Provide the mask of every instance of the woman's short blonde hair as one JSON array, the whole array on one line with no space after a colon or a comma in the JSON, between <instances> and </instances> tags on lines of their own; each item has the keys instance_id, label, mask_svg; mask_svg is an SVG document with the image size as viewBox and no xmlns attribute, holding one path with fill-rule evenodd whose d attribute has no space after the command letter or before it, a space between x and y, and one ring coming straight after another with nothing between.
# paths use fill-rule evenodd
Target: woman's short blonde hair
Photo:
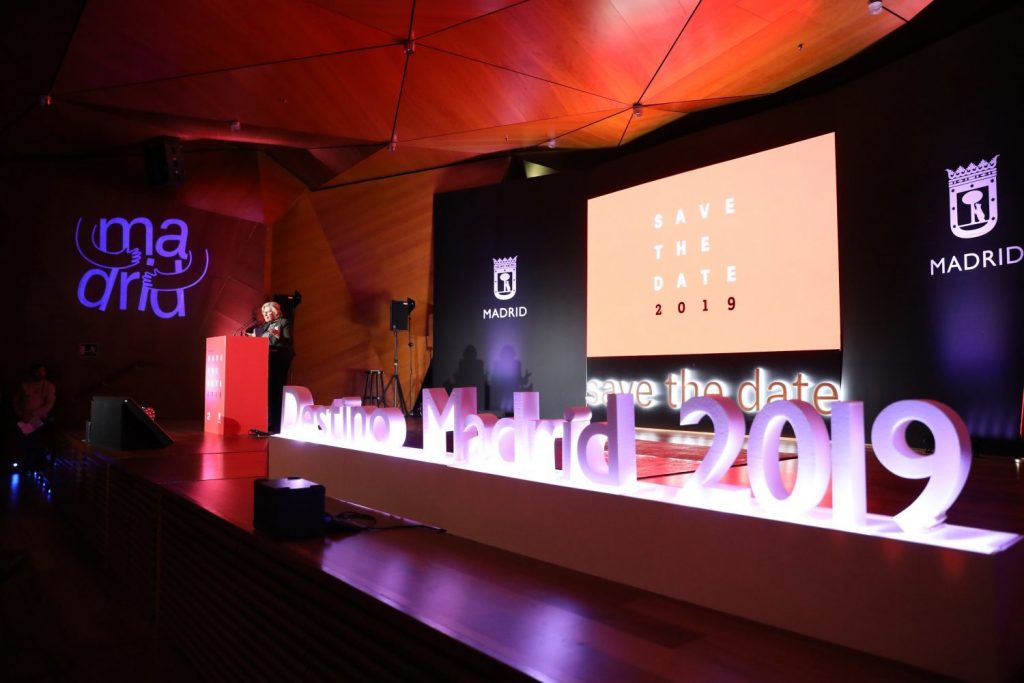
<instances>
[{"instance_id":1,"label":"woman's short blonde hair","mask_svg":"<svg viewBox=\"0 0 1024 683\"><path fill-rule=\"evenodd\" d=\"M282 315L282 310L280 305L275 301L269 301L262 304L261 308L261 312L265 312L269 308L275 310L278 316Z\"/></svg>"}]
</instances>

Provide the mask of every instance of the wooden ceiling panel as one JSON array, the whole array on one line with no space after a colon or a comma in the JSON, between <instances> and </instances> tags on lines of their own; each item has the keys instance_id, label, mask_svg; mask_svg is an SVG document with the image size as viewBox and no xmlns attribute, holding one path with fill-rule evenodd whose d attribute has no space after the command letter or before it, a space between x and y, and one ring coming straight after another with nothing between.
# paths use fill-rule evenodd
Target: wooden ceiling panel
<instances>
[{"instance_id":1,"label":"wooden ceiling panel","mask_svg":"<svg viewBox=\"0 0 1024 683\"><path fill-rule=\"evenodd\" d=\"M160 2L87 2L56 85L55 92L71 92L128 83L135 83L270 63L335 52L390 44L395 41L387 34L315 6L304 3L300 12L291 0L262 0L257 6L245 0L175 0L173 6Z\"/></svg>"},{"instance_id":2,"label":"wooden ceiling panel","mask_svg":"<svg viewBox=\"0 0 1024 683\"><path fill-rule=\"evenodd\" d=\"M691 113L734 103L751 98L747 97L728 97L724 98L711 98L696 100L677 102L669 102L657 103L649 105L645 108L645 112L649 109L658 109L668 111L674 111L680 113Z\"/></svg>"},{"instance_id":3,"label":"wooden ceiling panel","mask_svg":"<svg viewBox=\"0 0 1024 683\"><path fill-rule=\"evenodd\" d=\"M556 149L586 149L612 147L618 146L633 116L632 109L628 108L613 113L576 130L570 132L556 139Z\"/></svg>"},{"instance_id":4,"label":"wooden ceiling panel","mask_svg":"<svg viewBox=\"0 0 1024 683\"><path fill-rule=\"evenodd\" d=\"M64 57L65 47L75 34L75 28L85 0L47 0L44 13L34 6L42 3L20 2L0 2L0 56L4 63L2 87L7 100L14 93L31 97L33 101L41 95L50 93Z\"/></svg>"},{"instance_id":5,"label":"wooden ceiling panel","mask_svg":"<svg viewBox=\"0 0 1024 683\"><path fill-rule=\"evenodd\" d=\"M124 146L130 141L139 141L170 133L166 127L154 122L134 121L120 117L110 116L108 112L57 100L52 106L34 109L30 115L18 117L3 130L3 151L5 156L49 155L94 153Z\"/></svg>"},{"instance_id":6,"label":"wooden ceiling panel","mask_svg":"<svg viewBox=\"0 0 1024 683\"><path fill-rule=\"evenodd\" d=\"M470 163L465 163L446 168L438 172L435 193L448 192L498 183L505 177L509 166L510 157L499 157L497 158L486 158L482 160Z\"/></svg>"},{"instance_id":7,"label":"wooden ceiling panel","mask_svg":"<svg viewBox=\"0 0 1024 683\"><path fill-rule=\"evenodd\" d=\"M292 131L254 125L250 122L235 131L226 121L179 116L156 112L144 111L56 99L53 106L72 110L76 108L107 115L106 127L116 132L127 143L140 142L155 135L165 135L177 137L185 141L208 140L264 146L311 148L353 146L361 141L348 138ZM146 131L146 135L130 135L118 125L125 125Z\"/></svg>"},{"instance_id":8,"label":"wooden ceiling panel","mask_svg":"<svg viewBox=\"0 0 1024 683\"><path fill-rule=\"evenodd\" d=\"M886 0L885 6L897 15L908 21L913 18L921 11L930 4L933 0Z\"/></svg>"},{"instance_id":9,"label":"wooden ceiling panel","mask_svg":"<svg viewBox=\"0 0 1024 683\"><path fill-rule=\"evenodd\" d=\"M363 161L380 150L382 146L378 145L368 145L345 147L315 148L307 151L318 160L327 168L333 171L332 176L339 174Z\"/></svg>"},{"instance_id":10,"label":"wooden ceiling panel","mask_svg":"<svg viewBox=\"0 0 1024 683\"><path fill-rule=\"evenodd\" d=\"M332 178L337 172L324 164L306 150L284 147L264 149L268 156L297 178L309 188L317 188Z\"/></svg>"},{"instance_id":11,"label":"wooden ceiling panel","mask_svg":"<svg viewBox=\"0 0 1024 683\"><path fill-rule=\"evenodd\" d=\"M247 69L151 83L110 88L71 96L74 100L144 111L163 111L175 115L228 123L237 119L241 124L308 132L355 139L382 141L389 140L405 56L399 46L363 52Z\"/></svg>"},{"instance_id":12,"label":"wooden ceiling panel","mask_svg":"<svg viewBox=\"0 0 1024 683\"><path fill-rule=\"evenodd\" d=\"M565 2L561 0L534 0L421 40L424 45L605 97L623 104L631 104L638 99L690 14L690 8L673 0L646 0L636 4L650 7L647 12L631 11L625 19L614 3L606 0L582 3ZM651 29L655 16L658 30Z\"/></svg>"},{"instance_id":13,"label":"wooden ceiling panel","mask_svg":"<svg viewBox=\"0 0 1024 683\"><path fill-rule=\"evenodd\" d=\"M635 42L633 49L642 52L647 60L652 60L655 65L659 64L668 53L699 4L699 0L609 0L634 36ZM655 74L652 70L648 75L649 78Z\"/></svg>"},{"instance_id":14,"label":"wooden ceiling panel","mask_svg":"<svg viewBox=\"0 0 1024 683\"><path fill-rule=\"evenodd\" d=\"M678 46L654 81L648 100L669 101L748 96L772 93L820 72L852 56L903 24L899 18L887 12L874 16L859 2L789 2L790 11L783 14L773 13L774 20L767 22L737 5L727 7L715 5L709 7L729 15L728 20L700 7ZM731 27L729 35L720 35L721 27ZM751 19L747 22L739 19L745 14ZM689 57L688 65L682 63Z\"/></svg>"},{"instance_id":15,"label":"wooden ceiling panel","mask_svg":"<svg viewBox=\"0 0 1024 683\"><path fill-rule=\"evenodd\" d=\"M436 149L422 148L399 144L393 152L382 149L340 173L325 184L326 187L377 178L390 177L420 170L443 167L473 157L476 153Z\"/></svg>"},{"instance_id":16,"label":"wooden ceiling panel","mask_svg":"<svg viewBox=\"0 0 1024 683\"><path fill-rule=\"evenodd\" d=\"M844 61L910 20L929 5L929 0L886 0L886 11L869 16L866 0L269 0L253 3L246 0L49 0L45 2L0 2L0 61L5 96L0 107L0 158L125 151L156 135L179 137L193 147L204 142L266 151L310 187L408 173L518 149L538 148L553 138L558 149L617 146L689 112L774 92ZM403 47L411 26L416 42L409 55ZM643 103L643 117L632 118L632 104ZM394 135L398 145L396 153L383 152ZM53 95L53 106L45 106L39 95Z\"/></svg>"},{"instance_id":17,"label":"wooden ceiling panel","mask_svg":"<svg viewBox=\"0 0 1024 683\"><path fill-rule=\"evenodd\" d=\"M412 28L414 37L422 37L501 10L507 7L519 4L523 0L432 0L428 3L422 1L416 4ZM413 9L412 0L309 0L323 7L402 39L408 37Z\"/></svg>"},{"instance_id":18,"label":"wooden ceiling panel","mask_svg":"<svg viewBox=\"0 0 1024 683\"><path fill-rule=\"evenodd\" d=\"M254 151L247 154L240 154L232 150L184 153L187 182L167 188L166 196L178 204L221 215L231 216L256 223L264 222L263 204L260 192L259 155Z\"/></svg>"},{"instance_id":19,"label":"wooden ceiling panel","mask_svg":"<svg viewBox=\"0 0 1024 683\"><path fill-rule=\"evenodd\" d=\"M462 132L413 140L406 143L411 146L434 148L486 154L540 145L552 139L556 139L609 117L622 110L622 106L614 109L510 125Z\"/></svg>"},{"instance_id":20,"label":"wooden ceiling panel","mask_svg":"<svg viewBox=\"0 0 1024 683\"><path fill-rule=\"evenodd\" d=\"M305 0L309 3L387 34L394 40L404 40L408 34L413 5L413 0Z\"/></svg>"},{"instance_id":21,"label":"wooden ceiling panel","mask_svg":"<svg viewBox=\"0 0 1024 683\"><path fill-rule=\"evenodd\" d=\"M782 2L778 0L736 0L735 5L739 8L769 23L779 20L788 13L795 11L802 6L814 3L817 0L786 0Z\"/></svg>"},{"instance_id":22,"label":"wooden ceiling panel","mask_svg":"<svg viewBox=\"0 0 1024 683\"><path fill-rule=\"evenodd\" d=\"M585 127L558 138L556 142L558 148L575 148L584 149L619 146L628 142L645 133L681 117L681 113L646 107L638 118L631 108L603 119Z\"/></svg>"},{"instance_id":23,"label":"wooden ceiling panel","mask_svg":"<svg viewBox=\"0 0 1024 683\"><path fill-rule=\"evenodd\" d=\"M644 97L644 103L674 101L695 100L710 96L709 91L730 70L743 70L746 65L731 56L737 46L769 25L767 21L732 2L704 3L696 11L672 52L665 61Z\"/></svg>"},{"instance_id":24,"label":"wooden ceiling panel","mask_svg":"<svg viewBox=\"0 0 1024 683\"><path fill-rule=\"evenodd\" d=\"M294 204L297 199L304 194L307 188L281 165L265 154L261 154L258 158L260 181L259 185L263 212L263 222L269 225L275 223Z\"/></svg>"},{"instance_id":25,"label":"wooden ceiling panel","mask_svg":"<svg viewBox=\"0 0 1024 683\"><path fill-rule=\"evenodd\" d=\"M410 59L398 123L398 140L436 136L454 132L521 123L532 120L549 119L582 112L597 112L616 107L617 102L507 70L431 49L419 49Z\"/></svg>"},{"instance_id":26,"label":"wooden ceiling panel","mask_svg":"<svg viewBox=\"0 0 1024 683\"><path fill-rule=\"evenodd\" d=\"M493 14L501 13L508 8L521 4L524 0L433 0L428 3L423 2L417 3L414 26L414 36L427 36Z\"/></svg>"},{"instance_id":27,"label":"wooden ceiling panel","mask_svg":"<svg viewBox=\"0 0 1024 683\"><path fill-rule=\"evenodd\" d=\"M630 120L629 125L625 132L621 144L625 144L685 115L679 112L654 108L645 108L641 117L633 116Z\"/></svg>"}]
</instances>

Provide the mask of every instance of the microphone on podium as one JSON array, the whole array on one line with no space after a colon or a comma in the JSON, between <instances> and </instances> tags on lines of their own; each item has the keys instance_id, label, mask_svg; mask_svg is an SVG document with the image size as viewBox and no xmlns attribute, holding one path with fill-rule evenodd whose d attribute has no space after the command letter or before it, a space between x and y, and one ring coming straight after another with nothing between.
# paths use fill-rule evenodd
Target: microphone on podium
<instances>
[{"instance_id":1,"label":"microphone on podium","mask_svg":"<svg viewBox=\"0 0 1024 683\"><path fill-rule=\"evenodd\" d=\"M248 321L234 331L232 336L245 336L250 329L254 327L259 323L257 319L254 314Z\"/></svg>"}]
</instances>

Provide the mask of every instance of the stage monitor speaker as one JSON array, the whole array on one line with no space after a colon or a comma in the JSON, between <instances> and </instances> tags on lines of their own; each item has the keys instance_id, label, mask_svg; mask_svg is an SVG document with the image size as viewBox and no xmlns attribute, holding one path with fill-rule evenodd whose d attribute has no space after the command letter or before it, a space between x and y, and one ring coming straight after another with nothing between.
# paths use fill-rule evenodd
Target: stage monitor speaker
<instances>
[{"instance_id":1,"label":"stage monitor speaker","mask_svg":"<svg viewBox=\"0 0 1024 683\"><path fill-rule=\"evenodd\" d=\"M254 512L253 525L255 529L277 539L288 540L323 536L325 529L325 486L297 477L275 479L258 479L254 481Z\"/></svg>"},{"instance_id":2,"label":"stage monitor speaker","mask_svg":"<svg viewBox=\"0 0 1024 683\"><path fill-rule=\"evenodd\" d=\"M91 417L88 428L87 441L90 445L116 450L135 450L160 448L173 443L173 439L151 419L137 403L130 398L120 397L97 396L92 398L91 409Z\"/></svg>"},{"instance_id":3,"label":"stage monitor speaker","mask_svg":"<svg viewBox=\"0 0 1024 683\"><path fill-rule=\"evenodd\" d=\"M144 151L147 180L151 186L163 186L183 183L185 179L185 171L182 144L178 138L163 136L151 140L146 143Z\"/></svg>"},{"instance_id":4,"label":"stage monitor speaker","mask_svg":"<svg viewBox=\"0 0 1024 683\"><path fill-rule=\"evenodd\" d=\"M395 330L407 330L409 319L409 307L406 301L391 301L390 308L390 329Z\"/></svg>"}]
</instances>

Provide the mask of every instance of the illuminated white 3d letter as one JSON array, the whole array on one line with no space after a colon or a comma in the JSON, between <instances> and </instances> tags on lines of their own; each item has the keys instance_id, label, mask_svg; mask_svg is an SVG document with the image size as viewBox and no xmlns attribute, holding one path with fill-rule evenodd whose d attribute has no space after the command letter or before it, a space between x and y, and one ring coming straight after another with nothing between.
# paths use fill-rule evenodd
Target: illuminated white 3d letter
<instances>
[{"instance_id":1,"label":"illuminated white 3d letter","mask_svg":"<svg viewBox=\"0 0 1024 683\"><path fill-rule=\"evenodd\" d=\"M284 386L282 394L282 408L281 433L286 436L298 436L302 409L313 404L313 398L308 388L300 386Z\"/></svg>"},{"instance_id":2,"label":"illuminated white 3d letter","mask_svg":"<svg viewBox=\"0 0 1024 683\"><path fill-rule=\"evenodd\" d=\"M457 429L453 438L455 445L455 462L480 463L491 458L491 437L495 425L498 420L497 416L489 413L466 415L461 429Z\"/></svg>"},{"instance_id":3,"label":"illuminated white 3d letter","mask_svg":"<svg viewBox=\"0 0 1024 683\"><path fill-rule=\"evenodd\" d=\"M531 468L533 456L531 450L540 414L540 392L513 392L513 415L515 419L514 458L516 466L520 469L527 470Z\"/></svg>"},{"instance_id":4,"label":"illuminated white 3d letter","mask_svg":"<svg viewBox=\"0 0 1024 683\"><path fill-rule=\"evenodd\" d=\"M832 430L831 462L832 466L832 502L833 518L836 523L848 527L860 527L866 523L865 439L863 402L833 402L831 424Z\"/></svg>"},{"instance_id":5,"label":"illuminated white 3d letter","mask_svg":"<svg viewBox=\"0 0 1024 683\"><path fill-rule=\"evenodd\" d=\"M466 418L476 411L477 399L475 387L453 389L450 397L444 389L434 388L423 390L423 410L424 450L435 453L443 453L447 452L445 435L448 431L453 433L455 460L465 461L468 455L466 451L467 439L464 429Z\"/></svg>"},{"instance_id":6,"label":"illuminated white 3d letter","mask_svg":"<svg viewBox=\"0 0 1024 683\"><path fill-rule=\"evenodd\" d=\"M592 411L584 407L573 407L563 411L564 425L562 429L562 478L570 480L578 479L583 474L576 472L579 468L576 455L580 434L589 423L592 416Z\"/></svg>"},{"instance_id":7,"label":"illuminated white 3d letter","mask_svg":"<svg viewBox=\"0 0 1024 683\"><path fill-rule=\"evenodd\" d=\"M533 431L529 447L529 461L528 470L535 475L545 475L551 477L555 477L561 474L556 468L555 447L556 440L561 439L565 443L564 435L567 422L563 420L555 419L538 420Z\"/></svg>"},{"instance_id":8,"label":"illuminated white 3d letter","mask_svg":"<svg viewBox=\"0 0 1024 683\"><path fill-rule=\"evenodd\" d=\"M971 448L968 430L958 415L945 404L928 400L906 400L893 403L880 412L872 427L872 444L876 457L889 470L901 477L912 479L929 478L925 488L913 503L893 518L903 531L922 531L938 527L945 521L946 513L965 485L971 464ZM906 429L911 422L920 422L930 430L934 437L935 451L930 455L920 455L912 450L906 440Z\"/></svg>"},{"instance_id":9,"label":"illuminated white 3d letter","mask_svg":"<svg viewBox=\"0 0 1024 683\"><path fill-rule=\"evenodd\" d=\"M395 407L386 407L372 412L369 417L369 434L377 445L391 449L401 448L404 444L407 429L404 415L400 409Z\"/></svg>"},{"instance_id":10,"label":"illuminated white 3d letter","mask_svg":"<svg viewBox=\"0 0 1024 683\"><path fill-rule=\"evenodd\" d=\"M771 402L756 416L751 426L748 444L748 468L751 488L757 501L765 510L794 515L805 513L820 503L828 489L830 472L828 433L821 417L808 402L797 400ZM787 422L792 425L796 439L798 452L796 481L791 492L787 492L779 471L779 448L782 429Z\"/></svg>"},{"instance_id":11,"label":"illuminated white 3d letter","mask_svg":"<svg viewBox=\"0 0 1024 683\"><path fill-rule=\"evenodd\" d=\"M713 427L713 440L710 448L695 472L686 482L683 488L683 497L720 497L749 499L750 491L744 487L722 484L720 480L734 463L743 443L746 427L742 411L734 400L717 396L692 397L680 406L680 426L695 425L706 416L711 419Z\"/></svg>"},{"instance_id":12,"label":"illuminated white 3d letter","mask_svg":"<svg viewBox=\"0 0 1024 683\"><path fill-rule=\"evenodd\" d=\"M575 454L578 459L580 472L593 482L615 486L626 486L636 484L635 425L632 394L610 394L608 402L608 422L590 424L581 431L578 437ZM604 446L607 442L609 454L606 465L604 456Z\"/></svg>"}]
</instances>

